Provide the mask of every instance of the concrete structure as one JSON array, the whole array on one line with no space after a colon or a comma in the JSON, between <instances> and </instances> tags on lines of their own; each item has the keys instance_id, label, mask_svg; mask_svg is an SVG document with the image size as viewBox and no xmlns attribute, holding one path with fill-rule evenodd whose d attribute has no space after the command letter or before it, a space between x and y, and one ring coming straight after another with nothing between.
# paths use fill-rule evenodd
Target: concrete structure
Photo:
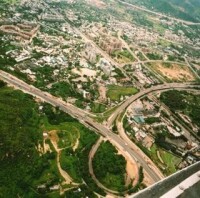
<instances>
[{"instance_id":1,"label":"concrete structure","mask_svg":"<svg viewBox=\"0 0 200 198\"><path fill-rule=\"evenodd\" d=\"M122 43L115 38L107 38L100 40L100 47L106 51L106 52L110 54L114 51L117 50L121 50L122 48Z\"/></svg>"},{"instance_id":2,"label":"concrete structure","mask_svg":"<svg viewBox=\"0 0 200 198\"><path fill-rule=\"evenodd\" d=\"M99 62L99 65L100 67L103 71L105 75L110 76L111 73L113 68L112 69L112 65L108 62L110 61L105 60L107 59L101 58Z\"/></svg>"},{"instance_id":3,"label":"concrete structure","mask_svg":"<svg viewBox=\"0 0 200 198\"><path fill-rule=\"evenodd\" d=\"M88 43L85 44L85 49L83 53L83 55L89 62L94 63L97 61L97 54L92 44L88 42Z\"/></svg>"},{"instance_id":4,"label":"concrete structure","mask_svg":"<svg viewBox=\"0 0 200 198\"><path fill-rule=\"evenodd\" d=\"M130 196L130 198L173 198L195 198L199 197L200 189L200 162L198 162L194 164L177 172L174 174L164 179L145 189L141 191L134 195Z\"/></svg>"},{"instance_id":5,"label":"concrete structure","mask_svg":"<svg viewBox=\"0 0 200 198\"><path fill-rule=\"evenodd\" d=\"M46 21L51 22L65 22L65 20L63 16L62 15L58 15L57 13L57 15L49 14L46 13L42 15L41 18Z\"/></svg>"},{"instance_id":6,"label":"concrete structure","mask_svg":"<svg viewBox=\"0 0 200 198\"><path fill-rule=\"evenodd\" d=\"M99 43L101 48L106 51L106 52L110 54L114 51L117 50L121 50L122 48L122 42L116 38L110 35L109 34L108 30L106 28L102 28L100 32L99 32L101 37Z\"/></svg>"}]
</instances>

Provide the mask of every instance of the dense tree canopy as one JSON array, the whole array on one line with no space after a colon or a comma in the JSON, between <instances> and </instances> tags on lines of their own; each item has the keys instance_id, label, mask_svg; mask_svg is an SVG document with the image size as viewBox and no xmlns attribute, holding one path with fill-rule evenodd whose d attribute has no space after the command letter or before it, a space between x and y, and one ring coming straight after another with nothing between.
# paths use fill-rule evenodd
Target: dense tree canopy
<instances>
[{"instance_id":1,"label":"dense tree canopy","mask_svg":"<svg viewBox=\"0 0 200 198\"><path fill-rule=\"evenodd\" d=\"M172 91L168 91L161 94L161 101L167 105L172 111L182 111L185 115L189 116L193 123L194 123L199 126L200 126L200 95L197 95L189 93L185 91L180 91L170 90Z\"/></svg>"},{"instance_id":2,"label":"dense tree canopy","mask_svg":"<svg viewBox=\"0 0 200 198\"><path fill-rule=\"evenodd\" d=\"M45 164L40 164L41 160L38 162L39 154L36 149L38 142L41 138L41 132L39 128L39 118L37 112L37 105L33 101L30 96L26 95L19 91L14 91L9 88L1 86L0 91L0 179L0 198L2 194L6 197L12 197L15 195L25 193L29 188L32 182L33 177L37 177L38 173L40 174L40 170Z\"/></svg>"},{"instance_id":3,"label":"dense tree canopy","mask_svg":"<svg viewBox=\"0 0 200 198\"><path fill-rule=\"evenodd\" d=\"M125 184L126 162L125 158L121 155L117 155L117 150L113 147L111 143L107 142L101 144L98 150L95 155L93 162L93 166L95 175L99 180L101 182L109 188L113 189L114 190L122 191L125 189L124 186Z\"/></svg>"}]
</instances>

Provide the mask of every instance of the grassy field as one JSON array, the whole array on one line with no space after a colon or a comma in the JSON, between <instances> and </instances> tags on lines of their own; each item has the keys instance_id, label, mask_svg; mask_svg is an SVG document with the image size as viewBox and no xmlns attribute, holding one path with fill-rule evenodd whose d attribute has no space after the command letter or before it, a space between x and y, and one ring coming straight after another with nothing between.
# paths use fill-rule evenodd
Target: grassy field
<instances>
[{"instance_id":1,"label":"grassy field","mask_svg":"<svg viewBox=\"0 0 200 198\"><path fill-rule=\"evenodd\" d=\"M135 60L131 53L127 50L122 50L124 51L118 50L114 51L111 55L113 58L117 58L116 59L119 63L123 63L132 62Z\"/></svg>"},{"instance_id":2,"label":"grassy field","mask_svg":"<svg viewBox=\"0 0 200 198\"><path fill-rule=\"evenodd\" d=\"M111 116L114 111L118 108L118 105L117 105L113 107L112 107L104 112L104 113L97 115L97 117L94 117L92 118L98 122L102 123L103 121L108 119L109 117L110 116Z\"/></svg>"},{"instance_id":3,"label":"grassy field","mask_svg":"<svg viewBox=\"0 0 200 198\"><path fill-rule=\"evenodd\" d=\"M63 169L63 170L67 171L68 174L72 177L75 182L79 182L79 184L82 180L79 168L79 160L78 158L73 151L69 149L66 149L61 151L60 160L61 166Z\"/></svg>"},{"instance_id":4,"label":"grassy field","mask_svg":"<svg viewBox=\"0 0 200 198\"><path fill-rule=\"evenodd\" d=\"M79 139L80 135L79 130L73 125L75 124L68 123L70 124L66 124L65 130L58 131L58 133L57 133L59 138L58 145L59 148L73 147L76 143L77 139Z\"/></svg>"},{"instance_id":5,"label":"grassy field","mask_svg":"<svg viewBox=\"0 0 200 198\"><path fill-rule=\"evenodd\" d=\"M91 111L94 113L103 113L105 111L106 107L106 105L98 103L92 103L91 107Z\"/></svg>"},{"instance_id":6,"label":"grassy field","mask_svg":"<svg viewBox=\"0 0 200 198\"><path fill-rule=\"evenodd\" d=\"M176 166L177 165L181 162L181 158L178 157L166 151L159 148L154 144L151 148L151 151L149 151L149 155L150 155L152 160L158 164L158 165L163 171L166 175L171 175L171 174L176 172L177 171ZM161 160L160 160L158 156L158 152L159 152Z\"/></svg>"},{"instance_id":7,"label":"grassy field","mask_svg":"<svg viewBox=\"0 0 200 198\"><path fill-rule=\"evenodd\" d=\"M110 85L108 86L107 97L108 97L113 101L119 101L121 96L128 96L136 94L139 91L136 88L132 87L125 87L114 85Z\"/></svg>"}]
</instances>

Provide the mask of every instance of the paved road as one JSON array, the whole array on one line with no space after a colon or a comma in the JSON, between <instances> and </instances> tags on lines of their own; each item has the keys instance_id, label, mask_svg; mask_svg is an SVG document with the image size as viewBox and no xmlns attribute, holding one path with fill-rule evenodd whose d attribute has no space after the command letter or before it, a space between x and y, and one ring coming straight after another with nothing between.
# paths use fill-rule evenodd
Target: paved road
<instances>
[{"instance_id":1,"label":"paved road","mask_svg":"<svg viewBox=\"0 0 200 198\"><path fill-rule=\"evenodd\" d=\"M118 191L111 190L106 187L101 183L99 181L96 177L94 173L93 168L92 162L96 152L97 152L97 151L103 140L102 136L101 136L96 143L92 148L89 155L89 171L93 179L100 188L105 190L106 192L110 193L114 196L113 194L118 194Z\"/></svg>"},{"instance_id":2,"label":"paved road","mask_svg":"<svg viewBox=\"0 0 200 198\"><path fill-rule=\"evenodd\" d=\"M76 118L82 123L85 125L89 126L99 133L105 137L115 146L120 150L123 152L127 152L133 159L137 159L138 161L149 175L154 182L160 181L161 177L154 172L148 165L144 159L142 158L135 152L129 147L127 143L117 135L113 133L110 129L101 124L94 121L89 117L87 113L82 110L59 99L28 84L5 72L1 71L0 72L0 79L16 87L29 94L41 99L46 102L58 107L63 111L71 115ZM130 104L135 100L139 98L145 94L150 93L150 92L162 89L179 88L189 88L193 86L186 84L180 84L172 83L174 84L159 85L155 87L150 88L139 93L131 97L118 108L114 114L114 117L118 115L120 113Z\"/></svg>"},{"instance_id":3,"label":"paved road","mask_svg":"<svg viewBox=\"0 0 200 198\"><path fill-rule=\"evenodd\" d=\"M117 128L120 136L128 145L133 151L139 155L137 156L139 156L145 160L147 164L149 164L154 171L155 172L162 178L164 178L163 174L162 173L157 167L151 159L139 148L136 144L132 142L126 133L123 127L123 119L119 120L118 120L117 124Z\"/></svg>"},{"instance_id":4,"label":"paved road","mask_svg":"<svg viewBox=\"0 0 200 198\"><path fill-rule=\"evenodd\" d=\"M164 17L172 20L175 21L188 25L200 25L200 23L197 23L193 22L180 19L174 18L176 17L171 17L167 15L157 12L153 11L143 7L137 6L133 4L129 3L119 0L118 1L123 4L139 10L144 11L148 13L156 15L160 17Z\"/></svg>"},{"instance_id":5,"label":"paved road","mask_svg":"<svg viewBox=\"0 0 200 198\"><path fill-rule=\"evenodd\" d=\"M136 56L130 48L128 44L124 41L124 38L123 40L121 36L123 35L122 30L117 33L118 38L126 48L129 52L134 58L135 60L140 61L138 57Z\"/></svg>"},{"instance_id":6,"label":"paved road","mask_svg":"<svg viewBox=\"0 0 200 198\"><path fill-rule=\"evenodd\" d=\"M149 167L143 158L142 158L136 153L125 143L123 139L122 139L117 135L113 133L112 132L112 131L103 125L99 123L95 122L89 117L88 117L87 113L82 110L59 99L28 84L5 72L1 71L0 72L0 79L1 79L9 84L14 86L19 89L36 97L41 99L46 102L58 107L63 111L78 119L81 123L87 126L89 126L106 138L123 153L126 152L133 160L137 159L138 161L143 167L149 175L154 182L158 182L161 178L150 168Z\"/></svg>"},{"instance_id":7,"label":"paved road","mask_svg":"<svg viewBox=\"0 0 200 198\"><path fill-rule=\"evenodd\" d=\"M130 97L126 100L125 101L122 105L118 107L115 111L109 118L107 124L108 127L111 127L112 125L112 124L119 114L123 112L128 106L136 100L147 94L161 90L179 89L181 90L181 89L185 90L186 89L194 89L194 87L199 88L200 88L200 85L193 85L189 83L165 83L167 84L163 84L155 86L152 87L141 91L138 93Z\"/></svg>"},{"instance_id":8,"label":"paved road","mask_svg":"<svg viewBox=\"0 0 200 198\"><path fill-rule=\"evenodd\" d=\"M200 77L198 73L193 69L192 65L191 65L186 57L184 57L185 61L187 65L192 71L198 80L199 78L200 80Z\"/></svg>"}]
</instances>

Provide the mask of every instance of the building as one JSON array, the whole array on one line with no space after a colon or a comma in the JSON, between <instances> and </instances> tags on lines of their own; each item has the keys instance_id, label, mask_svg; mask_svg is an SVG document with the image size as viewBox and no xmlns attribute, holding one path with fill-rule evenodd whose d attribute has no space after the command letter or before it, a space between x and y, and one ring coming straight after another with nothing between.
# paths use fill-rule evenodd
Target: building
<instances>
[{"instance_id":1,"label":"building","mask_svg":"<svg viewBox=\"0 0 200 198\"><path fill-rule=\"evenodd\" d=\"M30 24L32 23L26 24L21 24L19 23L15 25L4 25L0 26L0 32L1 32L14 36L15 39L21 41L26 41L31 42L32 40L36 35L38 31L40 26L36 24Z\"/></svg>"},{"instance_id":2,"label":"building","mask_svg":"<svg viewBox=\"0 0 200 198\"><path fill-rule=\"evenodd\" d=\"M110 76L111 73L113 69L111 63L110 65L109 61L105 60L107 59L101 58L99 63L99 67L101 68L105 75Z\"/></svg>"},{"instance_id":3,"label":"building","mask_svg":"<svg viewBox=\"0 0 200 198\"><path fill-rule=\"evenodd\" d=\"M65 20L63 16L62 15L58 15L48 14L46 13L42 15L41 18L42 19L45 21L52 22L65 22Z\"/></svg>"},{"instance_id":4,"label":"building","mask_svg":"<svg viewBox=\"0 0 200 198\"><path fill-rule=\"evenodd\" d=\"M83 56L91 63L95 63L97 60L97 55L94 48L91 43L86 43L85 45L85 49L83 53Z\"/></svg>"}]
</instances>

